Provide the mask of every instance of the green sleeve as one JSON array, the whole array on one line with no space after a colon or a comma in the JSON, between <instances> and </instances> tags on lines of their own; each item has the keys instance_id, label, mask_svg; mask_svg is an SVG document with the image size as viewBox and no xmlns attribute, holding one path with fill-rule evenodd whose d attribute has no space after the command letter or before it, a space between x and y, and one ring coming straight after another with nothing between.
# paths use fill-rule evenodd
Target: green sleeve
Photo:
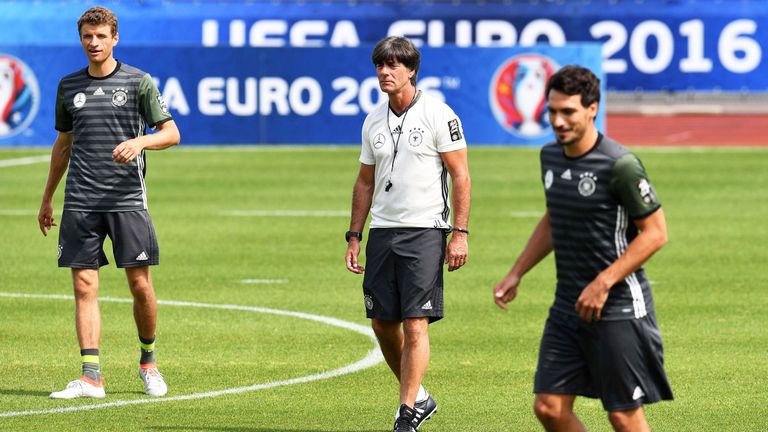
<instances>
[{"instance_id":1,"label":"green sleeve","mask_svg":"<svg viewBox=\"0 0 768 432\"><path fill-rule=\"evenodd\" d=\"M55 129L60 132L70 132L73 128L73 121L70 112L67 110L64 98L64 93L61 81L60 81L58 86L55 109Z\"/></svg>"},{"instance_id":2,"label":"green sleeve","mask_svg":"<svg viewBox=\"0 0 768 432\"><path fill-rule=\"evenodd\" d=\"M613 197L625 208L632 219L642 218L652 213L662 206L641 162L634 154L629 153L620 157L614 165L609 189Z\"/></svg>"},{"instance_id":3,"label":"green sleeve","mask_svg":"<svg viewBox=\"0 0 768 432\"><path fill-rule=\"evenodd\" d=\"M139 84L139 107L141 114L147 123L151 128L155 128L159 124L172 119L165 102L149 75L145 74Z\"/></svg>"}]
</instances>

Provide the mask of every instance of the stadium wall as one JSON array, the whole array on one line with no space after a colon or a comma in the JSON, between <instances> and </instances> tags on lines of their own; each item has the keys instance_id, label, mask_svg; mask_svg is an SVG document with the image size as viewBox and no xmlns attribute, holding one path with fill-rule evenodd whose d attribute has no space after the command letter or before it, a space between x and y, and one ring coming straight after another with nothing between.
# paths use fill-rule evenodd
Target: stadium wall
<instances>
[{"instance_id":1,"label":"stadium wall","mask_svg":"<svg viewBox=\"0 0 768 432\"><path fill-rule=\"evenodd\" d=\"M440 63L443 70L428 76L446 78L438 89L453 107L466 96L452 87L467 89L470 81L449 79L486 69L481 62L466 61L478 49L509 50L509 56L531 51L533 46L561 47L575 43L598 43L608 96L602 111L636 114L655 110L681 112L691 109L698 114L707 113L724 100L732 109L765 112L768 92L768 71L762 56L768 41L768 2L753 0L509 0L474 2L450 1L381 0L373 2L343 0L303 1L124 0L101 2L119 14L121 37L116 56L153 74L163 88L165 76L173 76L163 58L191 48L204 69L211 66L229 50L242 51L232 64L233 69L258 50L330 50L333 61L357 49L369 50L371 45L387 34L405 35L432 53L457 47L466 50L452 63ZM63 50L78 47L75 22L86 6L78 2L47 0L0 2L0 51L22 61L43 49ZM53 129L29 120L34 101L19 93L14 109L2 111L6 127L0 124L0 145L48 144L50 136L41 128ZM247 127L238 126L244 133L240 138L222 142L283 143L295 137L272 126L283 115L265 116L258 109ZM293 143L358 142L358 137L322 136L322 126L330 119L335 131L348 124L335 117L317 119ZM476 142L500 144L537 144L539 137L517 136L499 124L477 138ZM334 84L340 88L323 91L326 98L339 92L358 98L364 83L364 78L356 78L356 84ZM52 79L49 71L69 62L48 61L44 69L45 83L38 79L41 90ZM497 117L485 107L459 114L474 119L475 110L491 121ZM318 69L305 76L324 76L325 61L301 66ZM368 55L356 54L351 67L366 67ZM221 117L206 118L212 130L226 123ZM233 72L233 76L262 77L252 69ZM45 91L39 98L41 114L49 108ZM343 106L350 112L363 103L358 100ZM359 119L345 113L346 119L358 129ZM757 95L756 103L744 104L745 95ZM698 105L681 104L692 97L697 95ZM667 101L664 105L654 104L659 94Z\"/></svg>"}]
</instances>

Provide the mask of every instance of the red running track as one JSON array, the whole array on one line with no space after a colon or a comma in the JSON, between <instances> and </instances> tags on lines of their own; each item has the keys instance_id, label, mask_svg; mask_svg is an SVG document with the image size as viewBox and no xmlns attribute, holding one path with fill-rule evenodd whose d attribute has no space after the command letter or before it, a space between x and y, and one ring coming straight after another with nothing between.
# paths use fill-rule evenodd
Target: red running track
<instances>
[{"instance_id":1,"label":"red running track","mask_svg":"<svg viewBox=\"0 0 768 432\"><path fill-rule=\"evenodd\" d=\"M607 114L607 135L627 146L653 145L658 146L768 146L768 115L660 115L648 116L636 114Z\"/></svg>"}]
</instances>

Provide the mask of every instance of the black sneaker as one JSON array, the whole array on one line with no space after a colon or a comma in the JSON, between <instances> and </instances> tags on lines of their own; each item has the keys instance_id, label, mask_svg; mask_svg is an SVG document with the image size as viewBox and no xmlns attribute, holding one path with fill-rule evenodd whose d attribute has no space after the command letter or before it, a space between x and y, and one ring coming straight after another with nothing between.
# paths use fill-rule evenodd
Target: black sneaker
<instances>
[{"instance_id":1,"label":"black sneaker","mask_svg":"<svg viewBox=\"0 0 768 432\"><path fill-rule=\"evenodd\" d=\"M414 408L415 414L415 427L417 431L421 424L432 416L437 410L437 405L435 400L429 394L428 398L423 401L416 403Z\"/></svg>"},{"instance_id":2,"label":"black sneaker","mask_svg":"<svg viewBox=\"0 0 768 432\"><path fill-rule=\"evenodd\" d=\"M406 405L402 404L399 409L398 416L394 424L394 432L417 432L417 428L416 411L415 411Z\"/></svg>"}]
</instances>

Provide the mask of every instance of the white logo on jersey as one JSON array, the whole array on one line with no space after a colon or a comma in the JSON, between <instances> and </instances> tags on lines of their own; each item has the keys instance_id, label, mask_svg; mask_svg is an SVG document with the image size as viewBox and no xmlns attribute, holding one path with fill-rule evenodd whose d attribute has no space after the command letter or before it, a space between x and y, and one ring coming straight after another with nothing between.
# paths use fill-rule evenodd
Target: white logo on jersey
<instances>
[{"instance_id":1,"label":"white logo on jersey","mask_svg":"<svg viewBox=\"0 0 768 432\"><path fill-rule=\"evenodd\" d=\"M149 258L145 251L142 251L136 258L137 261L145 261L149 259Z\"/></svg>"},{"instance_id":2,"label":"white logo on jersey","mask_svg":"<svg viewBox=\"0 0 768 432\"><path fill-rule=\"evenodd\" d=\"M432 310L433 308L431 302L431 300L430 300L424 304L421 308L423 310Z\"/></svg>"},{"instance_id":3,"label":"white logo on jersey","mask_svg":"<svg viewBox=\"0 0 768 432\"><path fill-rule=\"evenodd\" d=\"M554 178L554 174L553 174L552 170L547 170L546 174L545 172L544 183L545 189L549 189L552 186Z\"/></svg>"},{"instance_id":4,"label":"white logo on jersey","mask_svg":"<svg viewBox=\"0 0 768 432\"><path fill-rule=\"evenodd\" d=\"M125 105L128 97L127 92L124 88L118 88L113 90L112 103L115 107L119 107Z\"/></svg>"},{"instance_id":5,"label":"white logo on jersey","mask_svg":"<svg viewBox=\"0 0 768 432\"><path fill-rule=\"evenodd\" d=\"M581 195L585 197L591 196L595 192L596 188L596 184L597 178L593 173L589 172L584 173L580 174L580 179L578 185L578 190Z\"/></svg>"},{"instance_id":6,"label":"white logo on jersey","mask_svg":"<svg viewBox=\"0 0 768 432\"><path fill-rule=\"evenodd\" d=\"M94 91L93 95L96 96L103 95L105 94L102 88L100 87L95 91Z\"/></svg>"},{"instance_id":7,"label":"white logo on jersey","mask_svg":"<svg viewBox=\"0 0 768 432\"><path fill-rule=\"evenodd\" d=\"M81 92L79 92L74 96L73 103L75 108L80 108L85 105L86 101L86 97L85 93Z\"/></svg>"},{"instance_id":8,"label":"white logo on jersey","mask_svg":"<svg viewBox=\"0 0 768 432\"><path fill-rule=\"evenodd\" d=\"M572 180L572 174L570 169L567 169L566 171L562 173L560 177L563 179L568 180Z\"/></svg>"}]
</instances>

